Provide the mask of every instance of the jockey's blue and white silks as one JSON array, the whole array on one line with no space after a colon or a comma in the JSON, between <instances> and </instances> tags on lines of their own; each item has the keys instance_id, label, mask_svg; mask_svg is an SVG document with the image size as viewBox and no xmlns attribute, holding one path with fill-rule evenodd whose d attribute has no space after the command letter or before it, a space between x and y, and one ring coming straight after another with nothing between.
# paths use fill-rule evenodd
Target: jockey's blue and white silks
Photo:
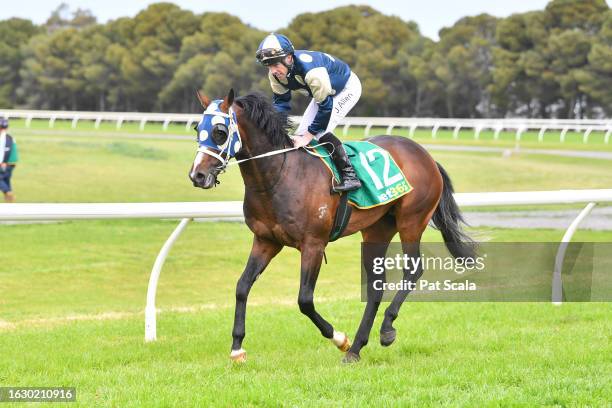
<instances>
[{"instance_id":1,"label":"jockey's blue and white silks","mask_svg":"<svg viewBox=\"0 0 612 408\"><path fill-rule=\"evenodd\" d=\"M219 107L224 102L221 100L214 100L207 108L204 112L202 119L198 124L196 129L197 133L198 151L202 152L217 158L225 165L229 159L235 156L241 149L242 143L237 123L236 114L230 106L229 113L222 112ZM224 140L215 139L213 135L216 127L221 133L224 129L228 137L221 138ZM221 156L225 152L225 157Z\"/></svg>"},{"instance_id":2,"label":"jockey's blue and white silks","mask_svg":"<svg viewBox=\"0 0 612 408\"><path fill-rule=\"evenodd\" d=\"M351 69L346 63L328 54L316 51L296 50L294 56L294 63L287 76L287 81L281 82L269 72L269 78L273 92L273 102L276 109L282 112L290 112L291 91L297 91L312 97L318 106L318 111L315 117L308 127L309 132L315 135L325 130L329 122L333 106L333 97L344 89L351 75Z\"/></svg>"}]
</instances>

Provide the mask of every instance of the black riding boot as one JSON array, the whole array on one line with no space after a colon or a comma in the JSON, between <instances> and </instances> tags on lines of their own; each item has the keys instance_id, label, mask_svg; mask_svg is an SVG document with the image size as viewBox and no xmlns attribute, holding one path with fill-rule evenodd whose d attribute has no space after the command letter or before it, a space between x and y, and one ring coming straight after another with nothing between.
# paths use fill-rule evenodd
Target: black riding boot
<instances>
[{"instance_id":1,"label":"black riding boot","mask_svg":"<svg viewBox=\"0 0 612 408\"><path fill-rule=\"evenodd\" d=\"M333 162L339 171L341 176L341 183L333 187L334 192L352 191L361 187L361 182L357 177L355 171L341 142L333 133L329 132L319 138L319 142L327 144L323 145L330 154Z\"/></svg>"}]
</instances>

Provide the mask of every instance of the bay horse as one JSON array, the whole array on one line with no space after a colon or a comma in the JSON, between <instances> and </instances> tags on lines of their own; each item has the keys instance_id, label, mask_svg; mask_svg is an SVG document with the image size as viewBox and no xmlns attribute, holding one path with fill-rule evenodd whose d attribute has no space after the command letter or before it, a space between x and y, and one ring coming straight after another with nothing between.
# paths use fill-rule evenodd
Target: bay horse
<instances>
[{"instance_id":1,"label":"bay horse","mask_svg":"<svg viewBox=\"0 0 612 408\"><path fill-rule=\"evenodd\" d=\"M245 335L245 315L248 294L255 281L274 257L286 246L298 249L301 253L300 287L297 301L301 312L309 318L324 336L344 353L343 362L357 362L360 358L360 351L367 343L374 319L381 302L382 292L369 293L362 319L352 344L344 333L337 330L315 310L314 291L339 201L339 195L330 193L331 179L329 172L319 158L307 153L303 148L295 149L290 138L287 117L275 110L267 97L255 93L235 98L232 89L223 100L212 101L198 92L198 97L205 110L202 120L197 127L200 145L189 174L194 186L207 189L217 185L217 176L227 165L233 155L238 161L245 187L244 218L253 235L253 244L246 266L237 283L233 339L230 357L234 362L246 361L246 352L242 346ZM347 236L360 231L364 242L382 244L379 256L385 256L385 248L398 231L405 254L419 257L419 244L423 233L430 220L441 232L448 249L454 257L474 257L473 242L461 228L462 216L452 194L453 188L449 176L421 145L405 137L383 135L366 139L389 152L413 187L412 191L389 203L368 209L353 209L348 225L341 236ZM380 330L380 341L383 346L390 346L397 336L393 323L410 290L399 290L386 310ZM416 282L424 272L420 266L416 271L404 271L404 279Z\"/></svg>"}]
</instances>

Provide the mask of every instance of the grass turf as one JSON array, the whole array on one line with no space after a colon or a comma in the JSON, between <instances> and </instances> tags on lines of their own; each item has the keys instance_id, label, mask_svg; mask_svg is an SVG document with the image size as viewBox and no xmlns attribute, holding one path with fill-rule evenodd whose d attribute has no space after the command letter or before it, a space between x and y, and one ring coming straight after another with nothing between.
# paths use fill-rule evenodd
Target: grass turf
<instances>
[{"instance_id":1,"label":"grass turf","mask_svg":"<svg viewBox=\"0 0 612 408\"><path fill-rule=\"evenodd\" d=\"M228 171L220 176L222 183L219 187L208 191L193 188L187 174L195 153L195 143L183 140L139 140L116 137L73 137L68 133L58 136L42 136L25 133L16 135L19 144L21 160L13 175L14 188L19 202L142 202L240 200L243 195L243 185L237 166L230 167ZM606 188L612 185L612 162L606 160L521 154L504 157L498 153L433 151L431 155L447 169L458 192L481 191L512 191L583 188Z\"/></svg>"},{"instance_id":2,"label":"grass turf","mask_svg":"<svg viewBox=\"0 0 612 408\"><path fill-rule=\"evenodd\" d=\"M173 222L133 220L76 222L36 225L4 225L0 277L0 386L77 386L78 406L238 406L302 405L533 406L604 406L611 400L610 304L567 304L557 309L549 304L433 303L406 303L397 322L398 340L389 350L377 345L378 319L360 365L342 367L339 354L298 310L299 258L296 251L287 249L274 260L250 293L245 347L249 352L249 363L239 368L228 363L235 284L250 249L250 235L244 225L229 223L191 224L172 250L162 273L159 290L159 342L143 345L143 316L147 279L156 253L177 223ZM223 175L221 188L205 192L193 188L185 176L196 148L193 143L177 140L139 140L110 137L73 137L70 132L51 135L24 132L17 135L23 159L13 178L20 201L44 202L175 201L230 200L242 198L242 183L236 168ZM524 155L502 158L499 154L432 152L451 174L458 191L490 191L609 187L612 177L609 161ZM364 306L359 300L359 235L331 244L327 253L331 263L323 268L314 298L320 313L353 338ZM487 228L477 230L481 238L499 241L560 241L563 230L507 230ZM574 241L612 241L612 232L577 231ZM439 233L427 230L426 240L439 241Z\"/></svg>"},{"instance_id":3,"label":"grass turf","mask_svg":"<svg viewBox=\"0 0 612 408\"><path fill-rule=\"evenodd\" d=\"M360 364L348 368L340 364L340 354L299 311L295 301L299 282L299 257L295 250L284 249L253 287L249 300L245 346L250 356L246 365L237 368L229 363L234 286L249 252L250 235L244 225L236 223L199 223L189 226L172 251L161 277L159 292L158 343L143 344L143 310L148 276L154 255L175 224L167 221L79 221L56 224L1 226L7 237L0 278L0 315L3 321L0 331L0 385L60 385L77 387L77 406L271 406L353 405L484 406L602 406L611 400L610 303L566 304L559 308L546 303L406 303L397 321L398 339L389 350L378 346L379 315ZM323 267L315 296L318 311L340 330L347 331L352 339L364 306L359 301L359 237L355 235L332 244L328 249L329 264ZM481 236L496 241L559 241L562 230L509 230L479 229ZM578 231L576 241L611 241L612 232ZM438 232L427 230L427 241L440 241Z\"/></svg>"},{"instance_id":4,"label":"grass turf","mask_svg":"<svg viewBox=\"0 0 612 408\"><path fill-rule=\"evenodd\" d=\"M78 406L434 406L606 406L611 399L610 320L610 304L568 304L558 308L548 304L404 304L403 313L397 321L398 338L392 348L384 349L377 343L378 320L369 346L364 349L360 364L347 367L340 364L340 353L293 307L278 305L255 306L249 309L246 345L249 361L243 366L232 366L228 359L232 312L230 308L189 314L171 313L162 315L160 323L161 336L156 344L142 344L142 320L136 317L122 320L77 322L48 328L31 328L3 334L0 338L1 349L11 354L0 361L0 384L34 384L76 386ZM319 303L318 310L341 328L357 327L362 304L354 301Z\"/></svg>"},{"instance_id":5,"label":"grass turf","mask_svg":"<svg viewBox=\"0 0 612 408\"><path fill-rule=\"evenodd\" d=\"M2 241L3 260L0 269L0 319L11 322L32 319L109 312L140 312L143 307L148 279L155 256L176 225L176 222L139 220L120 221L80 221L51 224L1 225L3 235L10 238ZM240 223L191 223L172 249L161 276L158 300L160 307L175 308L206 304L218 305L233 301L235 284L246 262L251 246L251 235L246 226ZM360 235L356 234L329 245L327 252L330 265L323 265L316 294L324 298L335 298L339 292L359 296ZM258 281L251 295L254 302L263 303L270 299L284 299L293 303L299 289L299 254L295 249L285 248ZM531 242L559 242L564 232L560 230L537 230L480 228L472 232L480 241ZM573 241L612 242L612 231L578 230ZM441 242L440 233L428 228L423 241Z\"/></svg>"}]
</instances>

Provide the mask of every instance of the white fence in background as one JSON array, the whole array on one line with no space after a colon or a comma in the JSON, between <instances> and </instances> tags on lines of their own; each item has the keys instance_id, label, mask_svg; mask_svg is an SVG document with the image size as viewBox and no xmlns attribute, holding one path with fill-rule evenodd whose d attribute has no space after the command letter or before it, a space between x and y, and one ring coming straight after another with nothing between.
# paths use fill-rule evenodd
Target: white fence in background
<instances>
[{"instance_id":1,"label":"white fence in background","mask_svg":"<svg viewBox=\"0 0 612 408\"><path fill-rule=\"evenodd\" d=\"M149 280L145 313L145 341L156 341L156 308L155 304L158 282L162 267L171 248L189 222L194 218L233 219L243 216L242 202L238 201L229 202L190 202L168 203L114 203L60 204L8 204L0 205L0 221L8 221L81 220L86 219L181 218L179 224L164 244L155 261ZM596 190L571 190L516 192L456 193L455 198L459 206L491 206L588 203L568 228L562 239L555 261L552 285L552 300L556 305L562 302L562 289L561 270L566 248L579 224L590 212L596 203L612 202L612 189L598 189Z\"/></svg>"},{"instance_id":2,"label":"white fence in background","mask_svg":"<svg viewBox=\"0 0 612 408\"><path fill-rule=\"evenodd\" d=\"M385 128L385 134L391 134L395 128L409 129L409 137L413 137L417 129L431 129L431 136L435 139L440 129L452 129L454 139L459 138L459 132L463 129L472 130L474 139L479 139L482 130L494 131L493 138L497 140L502 131L514 131L516 141L520 141L522 134L528 131L538 131L538 141L542 142L546 132L559 132L559 141L564 142L568 131L582 133L584 143L588 143L590 135L594 132L604 132L604 143L609 143L612 132L612 119L593 120L589 119L527 119L523 118L487 119L420 118L377 117L348 117L339 122L345 137L351 126L365 127L365 137L369 136L372 128ZM132 122L139 123L139 128L142 132L148 122L160 123L163 129L167 130L170 123L176 123L185 124L185 128L189 129L202 118L200 114L118 112L58 111L26 110L0 110L0 114L10 119L25 119L25 126L30 128L32 120L48 120L48 128L54 128L56 120L64 120L71 121L72 128L76 128L79 121L94 121L94 128L98 129L102 122L111 122L116 124L116 128L120 130L124 122ZM299 117L292 118L299 121Z\"/></svg>"}]
</instances>

